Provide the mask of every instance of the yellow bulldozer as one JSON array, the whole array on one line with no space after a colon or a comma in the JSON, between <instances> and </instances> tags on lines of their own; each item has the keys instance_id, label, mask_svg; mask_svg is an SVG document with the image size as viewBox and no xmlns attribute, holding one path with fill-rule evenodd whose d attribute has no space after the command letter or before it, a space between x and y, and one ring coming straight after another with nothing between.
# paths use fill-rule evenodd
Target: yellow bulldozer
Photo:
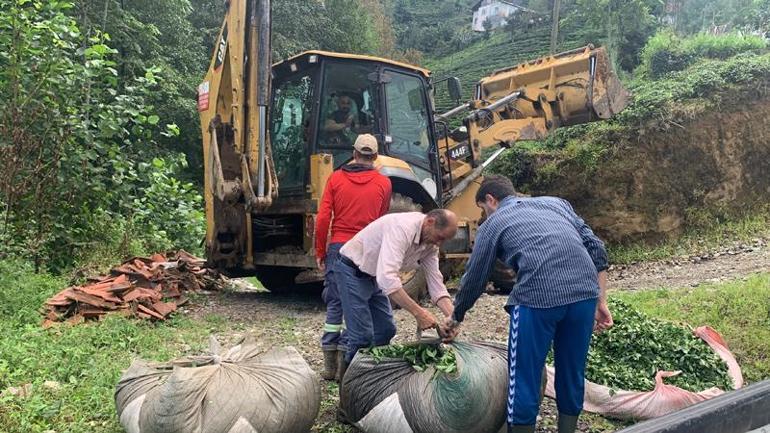
<instances>
[{"instance_id":1,"label":"yellow bulldozer","mask_svg":"<svg viewBox=\"0 0 770 433\"><path fill-rule=\"evenodd\" d=\"M206 77L198 88L198 107L202 127L205 171L206 255L209 265L232 277L254 275L271 291L289 290L301 284L322 281L322 274L316 269L313 244L316 213L327 179L331 172L352 159L352 144L359 133L369 133L377 137L380 149L376 168L391 179L395 209L417 209L425 212L440 207L452 210L462 219L456 237L442 246L442 268L447 274L469 256L482 212L473 201L485 167L519 140L541 140L556 128L609 118L627 105L628 94L613 73L605 50L588 46L498 70L478 82L472 99L444 113L435 112L434 93L437 84L445 83L453 100L462 101L459 81L455 76L435 81L428 69L378 57L319 51L308 51L277 63L271 64L270 0L230 0ZM403 275L404 287L414 297L425 287L419 272ZM341 109L355 120L343 129L329 127L329 121ZM510 285L511 272L499 271L495 277L502 286Z\"/></svg>"}]
</instances>

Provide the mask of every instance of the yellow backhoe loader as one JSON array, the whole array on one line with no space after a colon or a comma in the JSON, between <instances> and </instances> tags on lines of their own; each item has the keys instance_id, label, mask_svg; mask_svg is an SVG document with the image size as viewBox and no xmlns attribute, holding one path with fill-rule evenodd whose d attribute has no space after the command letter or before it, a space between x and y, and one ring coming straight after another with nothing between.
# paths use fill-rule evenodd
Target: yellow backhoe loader
<instances>
[{"instance_id":1,"label":"yellow backhoe loader","mask_svg":"<svg viewBox=\"0 0 770 433\"><path fill-rule=\"evenodd\" d=\"M442 247L443 270L468 257L481 214L473 200L486 166L519 140L541 140L556 128L608 118L626 107L628 95L614 75L604 49L589 46L496 71L476 84L474 99L442 114L434 111L434 81L428 69L377 57L310 50L272 65L270 53L270 0L230 0L208 72L198 91L205 166L206 254L209 264L232 276L255 275L270 291L284 290L323 279L315 267L313 243L316 211L327 179L334 169L350 161L354 139L363 132L377 136L380 145L377 168L392 181L395 209L402 205L424 211L439 207L450 209L462 217L457 236ZM355 117L351 127L341 130L327 130L326 122L341 105ZM425 284L417 272L403 277L407 290L415 296ZM461 101L459 79L452 77L444 79L453 100ZM449 118L461 118L462 126L450 130Z\"/></svg>"}]
</instances>

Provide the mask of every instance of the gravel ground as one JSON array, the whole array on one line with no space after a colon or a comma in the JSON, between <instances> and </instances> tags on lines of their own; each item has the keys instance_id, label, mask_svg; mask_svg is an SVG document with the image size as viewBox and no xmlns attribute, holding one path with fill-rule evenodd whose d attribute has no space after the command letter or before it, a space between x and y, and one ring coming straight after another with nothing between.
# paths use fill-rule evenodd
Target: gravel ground
<instances>
[{"instance_id":1,"label":"gravel ground","mask_svg":"<svg viewBox=\"0 0 770 433\"><path fill-rule=\"evenodd\" d=\"M229 322L232 331L217 337L226 345L245 335L251 335L266 348L278 345L291 345L297 348L314 370L320 372L322 368L322 356L319 343L324 317L324 306L317 293L299 293L283 296L276 296L257 289L241 280L234 285L234 290L212 295L201 300L198 305L190 308L187 312L196 318ZM611 290L637 290L661 287L681 287L736 278L750 273L770 270L770 249L765 239L757 239L750 243L733 245L723 250L662 262L637 264L626 266L613 266L610 270ZM463 325L461 338L506 342L508 317L503 309L506 296L485 293L468 315ZM334 382L324 382L322 407L313 432L346 432L354 430L333 421L339 392ZM580 431L593 433L614 431L624 426L593 415L584 415L581 419ZM406 311L398 310L395 314L398 330L395 342L411 341L414 337L416 326L414 319ZM541 413L538 432L556 432L555 421L556 407L552 400L546 398ZM439 310L432 308L433 312L439 317Z\"/></svg>"},{"instance_id":2,"label":"gravel ground","mask_svg":"<svg viewBox=\"0 0 770 433\"><path fill-rule=\"evenodd\" d=\"M734 279L755 272L770 270L770 253L769 240L764 238L757 238L749 242L735 243L721 249L659 262L642 263L625 266L612 266L609 273L611 285L615 289L638 290L650 288L696 286L703 283L716 282Z\"/></svg>"}]
</instances>

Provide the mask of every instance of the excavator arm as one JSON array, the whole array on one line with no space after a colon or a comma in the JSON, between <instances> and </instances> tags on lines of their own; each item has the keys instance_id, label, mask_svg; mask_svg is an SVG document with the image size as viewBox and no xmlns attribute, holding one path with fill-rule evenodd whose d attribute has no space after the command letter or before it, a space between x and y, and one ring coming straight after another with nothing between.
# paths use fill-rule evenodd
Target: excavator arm
<instances>
[{"instance_id":1,"label":"excavator arm","mask_svg":"<svg viewBox=\"0 0 770 433\"><path fill-rule=\"evenodd\" d=\"M627 105L629 96L613 72L606 51L602 48L586 47L542 58L496 71L477 83L475 99L438 117L440 121L465 111L470 111L463 119L466 134L447 137L444 144L446 152L442 161L447 188L446 201L451 201L462 194L488 164L502 152L495 152L487 161L481 162L483 149L495 146L512 147L518 140L538 140L546 138L556 128L609 118L620 111Z\"/></svg>"},{"instance_id":2,"label":"excavator arm","mask_svg":"<svg viewBox=\"0 0 770 433\"><path fill-rule=\"evenodd\" d=\"M240 266L240 257L246 257L246 268L252 256L252 209L261 209L270 205L277 192L277 181L267 131L267 112L270 96L271 57L270 52L270 0L228 0L226 4L227 11L217 41L207 74L198 89L198 109L200 116L203 141L205 198L207 225L206 243L207 255L217 266L225 268Z\"/></svg>"}]
</instances>

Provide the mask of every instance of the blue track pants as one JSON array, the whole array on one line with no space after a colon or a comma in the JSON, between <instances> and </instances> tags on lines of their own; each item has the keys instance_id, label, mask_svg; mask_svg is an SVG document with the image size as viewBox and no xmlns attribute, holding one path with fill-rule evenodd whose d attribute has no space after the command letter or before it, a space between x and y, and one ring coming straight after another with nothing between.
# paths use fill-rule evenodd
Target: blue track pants
<instances>
[{"instance_id":1,"label":"blue track pants","mask_svg":"<svg viewBox=\"0 0 770 433\"><path fill-rule=\"evenodd\" d=\"M510 307L508 416L507 421L509 425L534 425L539 409L541 380L546 357L552 345L554 350L556 400L559 413L574 416L579 415L583 407L585 369L586 359L593 328L597 299L592 299L558 307L541 309L518 306Z\"/></svg>"}]
</instances>

